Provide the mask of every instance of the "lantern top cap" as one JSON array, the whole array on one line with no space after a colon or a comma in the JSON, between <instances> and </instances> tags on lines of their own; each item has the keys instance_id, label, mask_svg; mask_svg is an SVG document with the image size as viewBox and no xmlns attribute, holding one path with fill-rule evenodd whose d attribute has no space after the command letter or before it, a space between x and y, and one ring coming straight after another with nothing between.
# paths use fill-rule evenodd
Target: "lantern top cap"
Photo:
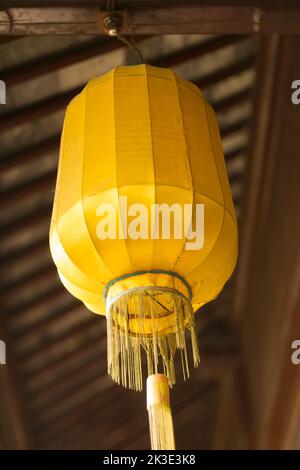
<instances>
[{"instance_id":1,"label":"lantern top cap","mask_svg":"<svg viewBox=\"0 0 300 470\"><path fill-rule=\"evenodd\" d=\"M93 78L88 82L80 94L86 92L89 88L94 86L99 85L107 80L114 78L131 77L141 77L146 76L160 79L164 80L177 81L178 85L184 87L192 92L198 96L202 96L201 90L193 83L189 81L183 79L176 74L172 69L165 67L159 67L147 64L141 64L137 65L125 65L117 66L109 71L103 74ZM75 99L73 98L71 102Z\"/></svg>"}]
</instances>

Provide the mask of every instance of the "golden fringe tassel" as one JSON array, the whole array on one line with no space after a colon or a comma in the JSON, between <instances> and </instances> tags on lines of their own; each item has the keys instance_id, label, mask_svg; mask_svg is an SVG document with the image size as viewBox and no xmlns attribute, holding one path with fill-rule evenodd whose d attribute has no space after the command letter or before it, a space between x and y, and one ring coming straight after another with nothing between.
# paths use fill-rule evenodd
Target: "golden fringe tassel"
<instances>
[{"instance_id":1,"label":"golden fringe tassel","mask_svg":"<svg viewBox=\"0 0 300 470\"><path fill-rule=\"evenodd\" d=\"M156 374L148 377L147 382L147 407L149 419L151 443L151 450L175 450L175 445L173 425L172 417L169 399L169 389L168 380L166 376L162 374Z\"/></svg>"},{"instance_id":2,"label":"golden fringe tassel","mask_svg":"<svg viewBox=\"0 0 300 470\"><path fill-rule=\"evenodd\" d=\"M148 375L157 374L161 363L165 374L168 378L170 386L175 383L174 357L176 350L180 350L182 367L184 379L189 378L189 369L185 330L189 330L191 339L194 366L197 367L200 361L197 338L195 329L194 314L190 303L187 298L174 289L163 287L139 287L129 290L113 299L107 307L107 336L108 372L117 383L129 388L139 391L143 389L142 360L141 348L146 352Z\"/></svg>"}]
</instances>

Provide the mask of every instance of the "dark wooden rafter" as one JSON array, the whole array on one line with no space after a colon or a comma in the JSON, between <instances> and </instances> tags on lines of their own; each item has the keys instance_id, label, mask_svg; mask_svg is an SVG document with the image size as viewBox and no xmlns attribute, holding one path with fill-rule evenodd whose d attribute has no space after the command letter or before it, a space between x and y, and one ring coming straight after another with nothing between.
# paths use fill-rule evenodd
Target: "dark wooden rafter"
<instances>
[{"instance_id":1,"label":"dark wooden rafter","mask_svg":"<svg viewBox=\"0 0 300 470\"><path fill-rule=\"evenodd\" d=\"M49 432L49 427L50 423L53 423L61 419L61 412L57 412L56 416L52 415L50 410L49 410L45 406L43 415L37 424L40 430L43 428L47 432ZM233 363L231 356L225 353L223 361L223 365L225 364L231 369L236 367L237 362L235 356ZM211 362L210 358L211 356L204 354L206 361L204 376L207 371L210 377L217 373L215 368L214 371L215 372L209 371L209 366ZM113 383L109 377L104 377L103 384L110 389L114 389ZM178 389L179 389L184 385L182 379L178 378ZM215 359L221 356L221 350L219 352ZM70 405L70 412L72 412L74 406ZM212 366L214 367L214 359L212 355ZM214 375L215 380L218 381L218 375ZM177 389L177 392L180 396L180 391ZM118 393L115 389L113 393ZM64 416L66 416L65 412L63 411ZM124 393L123 389L120 393ZM45 429L47 426L47 430ZM67 396L66 401L67 403ZM105 358L102 359L105 360ZM127 398L130 399L130 397Z\"/></svg>"},{"instance_id":2,"label":"dark wooden rafter","mask_svg":"<svg viewBox=\"0 0 300 470\"><path fill-rule=\"evenodd\" d=\"M65 289L59 284L55 284L54 286L50 286L45 292L40 292L32 298L26 301L23 300L12 307L4 309L5 315L10 315L13 319L12 324L14 324L20 315L24 316L38 306L43 308L43 305L49 305L49 301L55 299L55 301L65 297L66 293Z\"/></svg>"},{"instance_id":3,"label":"dark wooden rafter","mask_svg":"<svg viewBox=\"0 0 300 470\"><path fill-rule=\"evenodd\" d=\"M56 270L53 264L49 265L49 263L46 263L41 266L39 266L26 275L26 277L22 276L17 277L15 280L6 283L2 282L2 288L5 289L5 293L7 294L11 293L16 292L20 289L27 289L36 285L38 282L47 280L48 282L52 279L55 279L57 275Z\"/></svg>"},{"instance_id":4,"label":"dark wooden rafter","mask_svg":"<svg viewBox=\"0 0 300 470\"><path fill-rule=\"evenodd\" d=\"M57 370L57 369L62 368L65 373L66 368L70 365L70 362L74 363L77 359L82 357L83 352L87 350L90 347L94 347L97 343L99 346L99 338L97 334L94 340L87 335L78 343L74 345L73 348L68 349L61 352L57 355L55 357L51 357L41 363L43 364L35 365L29 363L28 367L23 367L20 372L21 375L28 385L32 384L39 377L43 374L47 374Z\"/></svg>"},{"instance_id":5,"label":"dark wooden rafter","mask_svg":"<svg viewBox=\"0 0 300 470\"><path fill-rule=\"evenodd\" d=\"M7 36L3 35L1 36L0 37L0 46L6 44L10 43L14 41L22 38L22 36Z\"/></svg>"},{"instance_id":6,"label":"dark wooden rafter","mask_svg":"<svg viewBox=\"0 0 300 470\"><path fill-rule=\"evenodd\" d=\"M95 39L79 46L71 47L62 51L49 54L41 58L5 69L0 72L2 81L3 79L7 86L13 86L24 82L58 70L65 67L82 62L97 56L101 56L119 49L126 47L124 43L116 39L105 39ZM247 36L235 36L229 35L215 38L209 40L204 43L197 44L169 54L167 54L151 61L152 65L163 66L174 66L186 61L191 60L221 48L241 41L247 39ZM137 37L137 44L146 40L152 36Z\"/></svg>"},{"instance_id":7,"label":"dark wooden rafter","mask_svg":"<svg viewBox=\"0 0 300 470\"><path fill-rule=\"evenodd\" d=\"M260 197L262 191L265 160L265 154L266 144L271 126L272 112L272 102L276 77L279 45L279 35L260 37L257 60L257 78L254 99L254 104L252 121L245 178L245 187L241 203L242 207L242 216L240 224L240 239L239 258L235 280L235 287L233 299L232 320L236 327L241 331L244 313L246 292L250 281L249 276L254 247L257 231L257 221L259 217ZM237 379L239 394L244 396L239 398L239 414L251 449L258 446L257 425L254 421L254 411L255 405L251 396L250 379L246 372L246 364L240 373ZM249 337L247 347L250 348L250 339Z\"/></svg>"},{"instance_id":8,"label":"dark wooden rafter","mask_svg":"<svg viewBox=\"0 0 300 470\"><path fill-rule=\"evenodd\" d=\"M224 367L226 365L227 369L233 373L238 365L238 361L236 355L230 354L225 351L218 351L214 354L213 352L207 353L206 354L204 350L203 355L205 362L203 373L203 377L210 377L210 380L218 381L219 371L220 371L219 367L222 367L220 360L223 353L225 355L221 361ZM50 417L46 419L47 426L43 425L43 432L47 433L47 439L50 439L49 432L51 431L50 422L51 424L55 423L56 419L49 421ZM176 392L177 395L180 396L180 390L184 385L179 377ZM188 397L184 394L181 395L185 397L185 401L191 403L191 399L190 394ZM114 389L113 381L109 384L113 394L113 387ZM64 417L69 421L68 415ZM97 409L97 406L95 410L93 406L93 408L95 413ZM52 430L52 440L54 438ZM142 409L143 414L145 409ZM108 378L109 382L111 380ZM95 424L97 425L97 420ZM102 359L105 360L105 357ZM144 430L147 432L147 429Z\"/></svg>"},{"instance_id":9,"label":"dark wooden rafter","mask_svg":"<svg viewBox=\"0 0 300 470\"><path fill-rule=\"evenodd\" d=\"M233 65L222 68L216 72L207 75L196 81L195 80L195 84L201 89L208 88L206 87L211 87L216 84L226 80L232 77L249 70L253 69L254 63L254 58L251 54L251 56L237 63L234 63Z\"/></svg>"},{"instance_id":10,"label":"dark wooden rafter","mask_svg":"<svg viewBox=\"0 0 300 470\"><path fill-rule=\"evenodd\" d=\"M249 273L249 264L251 259L252 245L255 239L256 225L260 203L260 194L263 185L262 181L264 168L265 150L266 143L272 123L272 115L271 110L274 86L276 78L276 73L278 56L279 36L273 35L274 36L264 37L260 41L257 63L257 84L255 92L253 116L251 125L252 129L251 135L253 136L249 144L247 166L247 179L245 182L245 186L243 205L243 214L240 228L242 243L240 248L237 280L233 312L236 317L242 315L242 310L241 303L243 302L245 290L247 285L247 277Z\"/></svg>"},{"instance_id":11,"label":"dark wooden rafter","mask_svg":"<svg viewBox=\"0 0 300 470\"><path fill-rule=\"evenodd\" d=\"M300 32L300 11L299 4L295 1L277 1L275 5L257 0L256 2L248 2L238 3L234 1L216 1L213 6L207 2L196 3L192 2L176 2L171 5L164 2L136 2L133 6L131 2L114 13L119 19L121 33L126 34L133 32L137 34L210 34L235 33L239 34L260 33L284 33L288 34ZM87 5L79 7L70 6L62 7L57 6L29 7L24 8L12 6L0 11L0 33L7 35L44 34L107 34L102 21L111 12L99 11L98 5ZM289 3L290 8L286 8Z\"/></svg>"},{"instance_id":12,"label":"dark wooden rafter","mask_svg":"<svg viewBox=\"0 0 300 470\"><path fill-rule=\"evenodd\" d=\"M221 379L219 389L218 408L216 412L215 429L212 448L217 450L220 449L229 449L232 444L231 439L231 425L232 427L231 414L233 409L234 401L234 395L235 379L237 371L236 369L233 373L224 375Z\"/></svg>"},{"instance_id":13,"label":"dark wooden rafter","mask_svg":"<svg viewBox=\"0 0 300 470\"><path fill-rule=\"evenodd\" d=\"M66 375L66 370L72 369L71 364L76 364L78 359L82 359L85 355L97 349L99 354L99 337L98 332L94 337L90 337L90 335L85 335L81 342L69 350L65 350L55 357L51 358L48 357L42 364L34 365L31 362L28 367L24 367L21 371L21 375L26 381L26 393L28 397L33 398L35 393L38 393L44 389L42 385L37 386L36 383L40 383L40 381L44 376L48 376L55 373L56 377L61 378ZM34 391L31 390L33 386Z\"/></svg>"},{"instance_id":14,"label":"dark wooden rafter","mask_svg":"<svg viewBox=\"0 0 300 470\"><path fill-rule=\"evenodd\" d=\"M176 395L176 399L172 410L173 418L176 424L177 419L186 420L190 413L191 409L191 402L196 399L197 393L195 392L188 396L183 393L181 394L177 392ZM117 441L117 448L123 448L125 439L126 442L128 432L125 424L117 425L114 422L110 422L104 427L108 430L101 444L104 448L109 446L109 443L114 433L117 433L121 442ZM217 400L217 395L212 393L212 388L216 389L218 387L218 383L210 384L206 387L202 387L201 392L198 391L198 396L200 395L202 400L198 406L197 414L199 415L205 411L209 405L213 406ZM97 446L97 436L103 425L103 421L99 423L99 420L91 420L91 435L86 437L84 440L84 444L89 450ZM149 432L146 425L139 427L138 431L133 434L130 444L135 449L139 442L142 441L144 446L149 440ZM131 406L127 412L129 413L125 415L130 424L131 427L136 429L141 421L141 417L145 414L140 402L139 405L138 412L132 413ZM187 430L183 429L178 429L176 434L181 441L184 436ZM80 443L77 437L72 444L72 448L82 445L82 439ZM178 388L180 389L180 384L178 384ZM105 419L105 414L103 414L103 418Z\"/></svg>"},{"instance_id":15,"label":"dark wooden rafter","mask_svg":"<svg viewBox=\"0 0 300 470\"><path fill-rule=\"evenodd\" d=\"M6 322L4 318L0 318L0 339L6 343L6 364L0 365L0 395L1 399L0 408L1 418L0 427L0 431L4 436L6 449L28 449L31 445L31 432L24 406L24 397L17 386L17 368L14 354L11 348L11 338L6 326Z\"/></svg>"},{"instance_id":16,"label":"dark wooden rafter","mask_svg":"<svg viewBox=\"0 0 300 470\"><path fill-rule=\"evenodd\" d=\"M45 345L46 343L48 348L57 344L57 343L66 341L69 337L73 339L82 335L85 329L90 328L95 328L99 327L99 333L101 329L99 322L101 320L96 316L89 317L88 319L82 314L82 321L76 324L65 331L65 330L58 334L56 336L40 342L38 345L26 349L26 351L17 353L16 355L20 360L22 357L22 363L30 362L32 358L37 356L45 351ZM83 310L83 305L78 304L76 308ZM66 308L65 310L66 312L70 309ZM73 307L72 313L74 309Z\"/></svg>"},{"instance_id":17,"label":"dark wooden rafter","mask_svg":"<svg viewBox=\"0 0 300 470\"><path fill-rule=\"evenodd\" d=\"M300 189L299 181L300 169L300 161L295 156L300 154L300 147L298 138L300 131L300 118L299 109L291 102L291 88L286 89L286 83L291 84L294 79L300 75L300 61L295 59L300 47L300 36L282 38L279 47L278 74L273 103L274 109L278 122L273 123L275 135L271 134L268 150L274 153L273 164L268 166L267 177L270 185L263 201L263 209L269 213L270 230L272 234L269 250L278 254L275 270L281 273L282 277L279 283L280 289L275 299L270 296L272 302L270 306L274 313L273 321L274 335L270 337L267 351L270 353L276 346L277 356L273 356L280 369L270 396L272 406L270 411L271 421L268 428L270 436L267 444L273 449L289 449L294 447L295 434L299 431L300 415L300 397L299 393L300 379L300 368L292 363L291 355L293 351L291 347L294 340L300 338L300 294L299 290L300 282L300 228L299 211ZM263 213L260 218L265 218ZM286 230L281 229L286 226Z\"/></svg>"},{"instance_id":18,"label":"dark wooden rafter","mask_svg":"<svg viewBox=\"0 0 300 470\"><path fill-rule=\"evenodd\" d=\"M10 129L15 126L21 125L28 122L42 118L50 114L63 110L75 95L81 92L83 87L81 86L65 92L61 92L54 96L47 97L36 103L27 105L20 109L6 113L5 117L1 117L0 122L0 131L2 132Z\"/></svg>"},{"instance_id":19,"label":"dark wooden rafter","mask_svg":"<svg viewBox=\"0 0 300 470\"><path fill-rule=\"evenodd\" d=\"M102 389L100 384L99 390L97 390L83 401L80 405L72 408L71 411L60 416L59 420L55 420L51 423L48 423L47 427L39 435L39 444L43 447L56 448L60 448L60 443L57 447L57 441L62 440L58 436L66 436L69 432L71 436L71 430L87 422L91 416L93 416L99 409L99 403L101 403L103 407L108 406L113 402L114 396L109 396L106 388Z\"/></svg>"},{"instance_id":20,"label":"dark wooden rafter","mask_svg":"<svg viewBox=\"0 0 300 470\"><path fill-rule=\"evenodd\" d=\"M101 352L101 348L99 344L103 347L103 342L98 341L98 346L95 350L94 355L78 367L65 374L65 376L58 382L56 381L46 387L43 394L43 390L37 394L32 402L28 401L28 406L33 414L43 414L44 411L47 411L51 408L55 408L57 403L68 399L73 392L74 388L79 389L84 388L88 388L89 384L95 382L102 375L106 362L106 357L105 352L102 356L98 353ZM112 382L111 387L115 386Z\"/></svg>"},{"instance_id":21,"label":"dark wooden rafter","mask_svg":"<svg viewBox=\"0 0 300 470\"><path fill-rule=\"evenodd\" d=\"M173 417L175 424L179 421L185 424L176 430L176 435L182 444L182 449L199 448L199 428L197 420L191 423L190 417L191 413L195 413L193 402L197 396L197 391L188 396L182 393L179 386L179 390L172 393L170 398L174 400L173 413ZM148 430L146 425L138 427L136 420L136 415L130 415L130 426L136 428L131 440L129 440L124 424L117 427L113 426L106 438L108 440L103 442L103 446L108 446L108 443L114 433L117 433L119 437L113 449L123 448L134 449L145 444L149 439ZM200 419L201 415L205 415L208 408L210 408L213 416L218 399L219 381L208 381L205 386L199 387L198 394L199 403L196 414ZM100 430L100 426L95 423L91 439L87 443L90 449L97 448L97 435ZM211 437L208 435L209 423L205 427L205 432L208 443ZM208 447L204 444L204 448ZM77 445L80 445L78 441Z\"/></svg>"},{"instance_id":22,"label":"dark wooden rafter","mask_svg":"<svg viewBox=\"0 0 300 470\"><path fill-rule=\"evenodd\" d=\"M4 254L0 255L1 268L4 269L6 267L14 265L14 263L27 262L31 260L33 256L38 256L44 253L46 249L48 254L49 252L48 232L32 242L26 243L20 246L16 249L7 250Z\"/></svg>"},{"instance_id":23,"label":"dark wooden rafter","mask_svg":"<svg viewBox=\"0 0 300 470\"><path fill-rule=\"evenodd\" d=\"M222 47L233 44L243 39L238 36L219 37L184 50L164 56L158 60L154 60L153 64L158 66L165 65L178 65L186 60L194 59L203 55L214 51ZM19 150L11 155L3 156L0 160L0 170L4 171L31 160L58 149L60 136L54 136L37 144L32 145L25 149ZM253 68L253 57L249 56L247 59L239 61L214 73L207 75L195 82L201 88L209 87L239 73ZM32 70L30 64L22 68L23 74L14 74L11 70L3 71L1 75L8 83L17 77L22 80L26 77L36 78L39 74L47 65L47 59L43 58L38 60ZM9 123L5 124L7 116L2 122L2 130L10 128L13 124L17 125L24 122L28 113L33 110L33 118L35 113L44 115L44 111L38 110L45 105L41 102L33 108L27 108L27 111L23 110L23 118L17 118L15 112L11 113ZM58 101L57 106L64 106L73 95L81 89L79 89L67 94L62 104L59 104L59 97L52 97L51 101ZM63 63L57 62L53 59L56 68L63 66ZM78 50L73 50L71 54L77 56ZM80 57L83 57L82 51L80 47Z\"/></svg>"},{"instance_id":24,"label":"dark wooden rafter","mask_svg":"<svg viewBox=\"0 0 300 470\"><path fill-rule=\"evenodd\" d=\"M7 239L16 235L19 231L26 230L33 228L42 224L46 224L49 220L51 216L51 210L52 206L51 201L47 201L47 203L42 204L36 209L32 209L28 211L24 211L23 215L22 215L16 219L11 219L8 223L2 224L2 235L3 239Z\"/></svg>"},{"instance_id":25,"label":"dark wooden rafter","mask_svg":"<svg viewBox=\"0 0 300 470\"><path fill-rule=\"evenodd\" d=\"M19 64L0 71L1 79L5 81L6 85L11 87L53 72L65 67L82 62L97 56L102 56L122 48L127 47L121 41L109 39L98 38L87 42L79 46L77 45L63 51L52 53L24 64ZM149 37L137 37L137 43L141 42Z\"/></svg>"},{"instance_id":26,"label":"dark wooden rafter","mask_svg":"<svg viewBox=\"0 0 300 470\"><path fill-rule=\"evenodd\" d=\"M258 78L260 86L256 89L255 109L249 153L246 190L242 221L240 257L234 300L234 320L240 327L247 372L246 380L250 401L250 408L256 411L252 423L245 424L252 429L251 446L263 448L290 448L293 444L292 439L299 421L299 395L293 391L299 386L299 372L291 363L291 341L300 335L299 317L300 227L298 214L300 194L299 177L300 172L299 161L294 155L300 150L297 138L300 131L299 109L291 101L291 82L300 74L300 63L295 58L300 45L299 37L275 36L261 38L258 62ZM297 415L298 423L294 420Z\"/></svg>"},{"instance_id":27,"label":"dark wooden rafter","mask_svg":"<svg viewBox=\"0 0 300 470\"><path fill-rule=\"evenodd\" d=\"M7 113L0 120L0 131L4 131L32 120L41 118L49 114L62 110L69 102L72 98L82 90L83 85L64 92L62 92L54 96L48 97L36 103L28 105L22 108ZM242 41L242 37L231 37L226 37L213 39L203 43L189 47L188 49L167 55L156 61L152 61L153 65L161 65L168 66L169 63L178 65L184 61L196 58L212 52L223 47ZM214 84L222 80L227 77L227 78L240 71L229 68L222 71L222 74L214 76ZM253 64L251 57L245 66L244 61L235 65L241 68L240 73L247 68L251 68ZM204 86L209 86L208 77L203 77ZM194 81L201 84L201 79Z\"/></svg>"},{"instance_id":28,"label":"dark wooden rafter","mask_svg":"<svg viewBox=\"0 0 300 470\"><path fill-rule=\"evenodd\" d=\"M32 332L33 335L38 334L42 331L47 331L47 329L61 320L68 320L68 318L80 317L82 306L78 301L61 289L61 294L66 294L60 296L65 302L61 307L57 306L55 309L50 307L47 315L40 318L35 322L31 322L27 325L20 328L17 331L10 328L13 331L15 338L22 338L22 340L26 342L30 337Z\"/></svg>"},{"instance_id":29,"label":"dark wooden rafter","mask_svg":"<svg viewBox=\"0 0 300 470\"><path fill-rule=\"evenodd\" d=\"M82 90L82 86L70 91L64 92L52 97L44 99L40 102L6 114L6 116L0 119L0 131L3 131L30 121L41 118L55 112L60 111L65 108L72 98ZM224 111L229 107L239 103L245 99L251 98L250 91L252 90L247 88L241 92L236 93L231 97L227 97L219 102L213 103L214 109L218 112Z\"/></svg>"},{"instance_id":30,"label":"dark wooden rafter","mask_svg":"<svg viewBox=\"0 0 300 470\"><path fill-rule=\"evenodd\" d=\"M287 331L284 339L285 347L285 353L283 357L282 366L280 370L279 385L275 398L273 412L270 427L270 448L277 450L281 449L288 450L295 447L295 435L299 432L300 412L300 396L299 392L300 386L300 366L292 363L291 358L291 354L294 350L290 348L295 339L299 339L300 331L300 302L294 304L290 313L289 331ZM299 284L299 270L297 278ZM300 266L300 259L297 264Z\"/></svg>"},{"instance_id":31,"label":"dark wooden rafter","mask_svg":"<svg viewBox=\"0 0 300 470\"><path fill-rule=\"evenodd\" d=\"M74 353L74 357L68 358L61 361L56 361L54 366L43 368L40 374L34 375L33 380L28 380L27 374L25 377L25 390L29 404L34 408L41 406L35 402L37 398L40 404L42 401L46 402L46 397L53 392L56 393L57 389L63 388L65 383L71 384L74 379L74 376L80 376L80 372L93 364L97 363L98 373L99 375L99 356L103 349L104 341L99 341L99 336L98 334L89 339L89 343L84 345L84 347L78 348ZM103 364L106 364L104 354L104 360ZM49 380L44 380L50 378Z\"/></svg>"},{"instance_id":32,"label":"dark wooden rafter","mask_svg":"<svg viewBox=\"0 0 300 470\"><path fill-rule=\"evenodd\" d=\"M8 155L3 156L0 160L0 171L10 170L13 168L39 158L51 152L55 151L57 152L59 146L60 140L60 135L54 136L44 140L36 144L32 144L25 148L16 151Z\"/></svg>"}]
</instances>

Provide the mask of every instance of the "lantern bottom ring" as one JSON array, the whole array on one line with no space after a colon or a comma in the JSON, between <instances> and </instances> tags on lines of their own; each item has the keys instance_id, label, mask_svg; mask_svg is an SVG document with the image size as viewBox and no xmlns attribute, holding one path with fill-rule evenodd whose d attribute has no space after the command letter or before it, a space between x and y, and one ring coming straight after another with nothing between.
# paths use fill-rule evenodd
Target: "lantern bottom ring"
<instances>
[{"instance_id":1,"label":"lantern bottom ring","mask_svg":"<svg viewBox=\"0 0 300 470\"><path fill-rule=\"evenodd\" d=\"M170 287L148 285L150 286L145 286L135 287L131 288L126 291L121 292L115 297L111 298L106 304L106 310L110 310L113 304L120 299L129 295L130 294L132 295L136 293L138 294L142 292L145 295L151 295L157 293L168 293L176 295L183 298L182 299L187 302L190 303L188 298L181 292L175 289ZM167 307L162 307L165 312L161 315L164 316L168 313Z\"/></svg>"},{"instance_id":2,"label":"lantern bottom ring","mask_svg":"<svg viewBox=\"0 0 300 470\"><path fill-rule=\"evenodd\" d=\"M145 277L145 275L162 275L172 279L172 278L180 281L186 288L188 293L188 297L191 302L192 298L192 288L185 278L181 275L176 272L167 270L159 269L152 269L148 270L141 270L129 273L124 274L111 280L105 285L103 293L103 298L106 303L107 294L109 290L113 285L122 281L127 280L131 278L135 278L139 276Z\"/></svg>"},{"instance_id":3,"label":"lantern bottom ring","mask_svg":"<svg viewBox=\"0 0 300 470\"><path fill-rule=\"evenodd\" d=\"M174 361L176 350L180 351L183 375L184 379L189 378L189 368L186 337L186 332L189 331L191 340L194 366L198 365L200 361L195 325L194 315L191 303L183 293L176 289L164 286L144 285L122 290L114 296L109 292L106 305L108 352L108 372L117 383L134 390L142 390L143 386L142 361L142 352L146 354L148 370L148 375L157 374L160 368L168 378L170 386L175 383L175 376Z\"/></svg>"}]
</instances>

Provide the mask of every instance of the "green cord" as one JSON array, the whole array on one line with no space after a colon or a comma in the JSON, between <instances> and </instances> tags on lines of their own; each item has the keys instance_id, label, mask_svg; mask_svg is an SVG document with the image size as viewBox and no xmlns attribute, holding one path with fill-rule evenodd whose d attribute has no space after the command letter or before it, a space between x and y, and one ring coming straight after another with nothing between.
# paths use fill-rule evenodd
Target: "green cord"
<instances>
[{"instance_id":1,"label":"green cord","mask_svg":"<svg viewBox=\"0 0 300 470\"><path fill-rule=\"evenodd\" d=\"M131 273L125 274L113 279L106 284L104 288L103 295L104 302L106 302L107 293L110 287L119 281L132 277L145 274L166 274L174 277L178 279L185 285L188 290L189 294L189 299L191 302L192 298L192 289L188 282L184 279L184 277L179 274L175 272L159 269L154 269L150 270L144 270L138 271Z\"/></svg>"}]
</instances>

